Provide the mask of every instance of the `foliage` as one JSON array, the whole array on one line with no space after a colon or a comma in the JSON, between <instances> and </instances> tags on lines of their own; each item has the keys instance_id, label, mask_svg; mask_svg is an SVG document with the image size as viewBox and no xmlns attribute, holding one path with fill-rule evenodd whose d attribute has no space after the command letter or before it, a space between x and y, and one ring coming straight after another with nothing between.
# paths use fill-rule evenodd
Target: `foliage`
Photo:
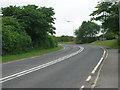
<instances>
[{"instance_id":1,"label":"foliage","mask_svg":"<svg viewBox=\"0 0 120 90\"><path fill-rule=\"evenodd\" d=\"M103 38L103 37L107 39L105 40L110 40L115 39L118 37L114 34L116 33L110 32L106 32L103 36L103 34L99 36L99 38Z\"/></svg>"},{"instance_id":2,"label":"foliage","mask_svg":"<svg viewBox=\"0 0 120 90\"><path fill-rule=\"evenodd\" d=\"M21 52L21 51L25 52L29 49L26 48L32 48L30 49L37 48L41 49L48 48L52 48L57 46L57 42L54 36L53 36L55 33L55 27L53 26L55 18L54 17L55 12L54 14L53 8L39 7L35 5L29 5L25 6L11 6L2 8L3 14L3 46L3 50L4 54L9 53L16 53L16 54ZM13 48L14 47L16 48Z\"/></svg>"},{"instance_id":3,"label":"foliage","mask_svg":"<svg viewBox=\"0 0 120 90\"><path fill-rule=\"evenodd\" d=\"M102 23L102 27L103 27L105 31L109 31L114 33L118 35L119 31L119 13L118 9L119 11L118 6L118 1L110 2L102 1L97 3L99 4L96 6L96 9L98 10L93 11L93 13L89 16L93 16L92 20L101 21Z\"/></svg>"},{"instance_id":4,"label":"foliage","mask_svg":"<svg viewBox=\"0 0 120 90\"><path fill-rule=\"evenodd\" d=\"M35 41L39 38L44 39L48 33L52 34L56 33L54 31L55 29L52 24L54 24L54 19L56 19L52 16L55 14L53 10L53 8L46 8L44 7L38 8L38 6L33 5L29 5L25 6L19 7L14 6L10 6L10 7L3 8L3 12L4 16L11 16L18 19L20 23L21 21L23 26L28 34L29 35L31 36L33 42L37 42Z\"/></svg>"},{"instance_id":5,"label":"foliage","mask_svg":"<svg viewBox=\"0 0 120 90\"><path fill-rule=\"evenodd\" d=\"M84 21L83 21L82 25L75 31L76 37L77 35L76 39L76 43L86 43L91 42L96 40L96 36L99 32L100 30L100 26L97 24L93 22L89 21L88 22Z\"/></svg>"},{"instance_id":6,"label":"foliage","mask_svg":"<svg viewBox=\"0 0 120 90\"><path fill-rule=\"evenodd\" d=\"M72 36L67 36L63 35L59 37L57 37L57 41L60 42L73 42L74 41L74 37Z\"/></svg>"},{"instance_id":7,"label":"foliage","mask_svg":"<svg viewBox=\"0 0 120 90\"><path fill-rule=\"evenodd\" d=\"M58 44L75 44L75 42L58 42Z\"/></svg>"},{"instance_id":8,"label":"foliage","mask_svg":"<svg viewBox=\"0 0 120 90\"><path fill-rule=\"evenodd\" d=\"M20 26L16 19L9 17L3 17L3 21L2 25L3 23L2 30L3 28L2 35L3 33L2 38L2 50L3 48L2 53L4 55L9 53L10 54L21 53L19 52L27 51L31 46L31 40L30 36L26 35L28 34L24 32L26 31L21 30L22 27Z\"/></svg>"},{"instance_id":9,"label":"foliage","mask_svg":"<svg viewBox=\"0 0 120 90\"><path fill-rule=\"evenodd\" d=\"M57 46L57 41L55 37L50 35L47 35L49 36L45 36L47 37L43 39L45 40L39 40L37 44L38 45L42 45L40 46L35 46L38 48L43 48L41 49L48 48L52 48Z\"/></svg>"}]
</instances>

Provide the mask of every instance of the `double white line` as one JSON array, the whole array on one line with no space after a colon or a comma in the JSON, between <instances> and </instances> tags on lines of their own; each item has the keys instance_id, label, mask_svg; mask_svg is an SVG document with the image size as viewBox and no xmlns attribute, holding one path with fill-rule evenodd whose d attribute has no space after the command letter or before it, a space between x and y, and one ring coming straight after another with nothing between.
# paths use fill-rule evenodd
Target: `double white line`
<instances>
[{"instance_id":1,"label":"double white line","mask_svg":"<svg viewBox=\"0 0 120 90\"><path fill-rule=\"evenodd\" d=\"M5 81L12 80L13 79L27 74L41 69L49 66L62 61L71 57L83 51L84 49L84 48L79 46L80 49L77 51L73 53L58 59L52 61L38 66L34 67L30 69L25 70L18 73L13 74L2 78L0 79L0 83L7 82Z\"/></svg>"}]
</instances>

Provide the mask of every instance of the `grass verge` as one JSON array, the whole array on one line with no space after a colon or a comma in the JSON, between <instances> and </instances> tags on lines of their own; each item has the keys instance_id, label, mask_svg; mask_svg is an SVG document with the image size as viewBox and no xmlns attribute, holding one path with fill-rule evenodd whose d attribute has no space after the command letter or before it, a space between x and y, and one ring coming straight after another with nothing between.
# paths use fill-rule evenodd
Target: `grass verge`
<instances>
[{"instance_id":1,"label":"grass verge","mask_svg":"<svg viewBox=\"0 0 120 90\"><path fill-rule=\"evenodd\" d=\"M14 55L10 55L4 56L2 58L2 62L6 62L15 60L19 59L26 58L30 57L35 56L46 54L52 52L57 51L63 48L62 46L60 46L53 48L49 49L37 50L36 50L26 53Z\"/></svg>"},{"instance_id":2,"label":"grass verge","mask_svg":"<svg viewBox=\"0 0 120 90\"><path fill-rule=\"evenodd\" d=\"M58 44L75 44L75 42L58 42Z\"/></svg>"},{"instance_id":3,"label":"grass verge","mask_svg":"<svg viewBox=\"0 0 120 90\"><path fill-rule=\"evenodd\" d=\"M111 40L101 41L97 41L89 44L93 45L97 45L106 46L114 48L118 48L118 40L114 39L116 40Z\"/></svg>"}]
</instances>

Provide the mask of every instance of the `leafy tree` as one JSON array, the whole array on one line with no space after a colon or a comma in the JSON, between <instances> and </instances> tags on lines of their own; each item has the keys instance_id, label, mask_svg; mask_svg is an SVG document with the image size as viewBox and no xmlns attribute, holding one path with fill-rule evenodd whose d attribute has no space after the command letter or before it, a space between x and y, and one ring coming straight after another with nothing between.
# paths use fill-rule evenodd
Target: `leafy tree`
<instances>
[{"instance_id":1,"label":"leafy tree","mask_svg":"<svg viewBox=\"0 0 120 90\"><path fill-rule=\"evenodd\" d=\"M99 32L100 30L100 26L97 24L93 22L89 21L88 22L84 21L83 21L82 25L75 31L76 37L77 35L76 39L76 43L85 43L94 41L96 36Z\"/></svg>"},{"instance_id":2,"label":"leafy tree","mask_svg":"<svg viewBox=\"0 0 120 90\"><path fill-rule=\"evenodd\" d=\"M93 16L92 20L101 21L102 23L102 27L103 27L105 31L109 31L114 33L118 35L119 31L119 13L118 9L119 11L118 6L118 0L114 1L115 2L111 1L104 1L98 2L98 5L96 7L97 10L93 11L93 13L89 16Z\"/></svg>"},{"instance_id":3,"label":"leafy tree","mask_svg":"<svg viewBox=\"0 0 120 90\"><path fill-rule=\"evenodd\" d=\"M37 49L52 48L57 46L57 41L55 37L54 38L55 31L55 27L53 26L55 18L54 17L55 12L54 14L53 8L39 7L35 5L29 5L25 6L11 6L3 8L2 7L3 15L3 26L2 24L3 30L3 45L2 50L3 48L3 54L15 54L28 51L28 50Z\"/></svg>"},{"instance_id":4,"label":"leafy tree","mask_svg":"<svg viewBox=\"0 0 120 90\"><path fill-rule=\"evenodd\" d=\"M3 12L4 16L11 16L17 19L18 19L18 20L25 29L25 30L29 36L31 36L33 44L34 45L36 45L37 42L41 40L45 40L45 39L49 33L50 34L52 35L55 34L55 27L53 26L55 18L52 16L55 14L53 10L53 8L48 8L44 7L38 8L38 6L32 5L28 5L26 6L18 7L14 6L10 6L10 7L3 8Z\"/></svg>"},{"instance_id":5,"label":"leafy tree","mask_svg":"<svg viewBox=\"0 0 120 90\"><path fill-rule=\"evenodd\" d=\"M55 30L54 32L55 28L52 24L54 24L54 20L57 19L53 17L55 13L53 10L54 10L54 9L50 7L51 8L42 7L38 9L40 10L38 11L42 12L44 20L45 18L47 22L49 27L48 30L49 33L53 35L54 33L55 35Z\"/></svg>"}]
</instances>

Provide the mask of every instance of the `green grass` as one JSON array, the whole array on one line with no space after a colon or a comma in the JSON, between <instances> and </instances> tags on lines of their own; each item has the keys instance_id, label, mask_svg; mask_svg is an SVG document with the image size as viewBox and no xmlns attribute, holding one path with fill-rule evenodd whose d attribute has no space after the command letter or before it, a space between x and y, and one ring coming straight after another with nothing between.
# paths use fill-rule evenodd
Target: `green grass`
<instances>
[{"instance_id":1,"label":"green grass","mask_svg":"<svg viewBox=\"0 0 120 90\"><path fill-rule=\"evenodd\" d=\"M58 44L75 44L75 42L58 42Z\"/></svg>"},{"instance_id":2,"label":"green grass","mask_svg":"<svg viewBox=\"0 0 120 90\"><path fill-rule=\"evenodd\" d=\"M101 41L97 41L89 44L93 45L97 45L106 46L114 48L118 48L118 40L114 39L116 40L111 40Z\"/></svg>"},{"instance_id":3,"label":"green grass","mask_svg":"<svg viewBox=\"0 0 120 90\"><path fill-rule=\"evenodd\" d=\"M63 48L62 46L60 46L53 48L49 49L37 50L36 50L26 53L14 55L10 55L4 56L2 58L2 62L6 62L19 59L26 58L34 56L37 56L45 54L59 50Z\"/></svg>"}]
</instances>

